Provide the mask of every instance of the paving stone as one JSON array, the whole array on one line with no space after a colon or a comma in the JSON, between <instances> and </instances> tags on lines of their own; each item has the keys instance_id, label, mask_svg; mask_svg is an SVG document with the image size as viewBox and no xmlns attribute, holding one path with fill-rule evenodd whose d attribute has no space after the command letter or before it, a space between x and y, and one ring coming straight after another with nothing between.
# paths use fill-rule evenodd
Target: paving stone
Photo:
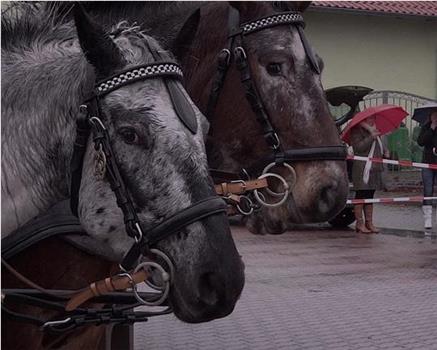
<instances>
[{"instance_id":1,"label":"paving stone","mask_svg":"<svg viewBox=\"0 0 437 350\"><path fill-rule=\"evenodd\" d=\"M279 236L255 236L240 228L233 228L233 236L246 264L246 283L244 292L232 315L222 319L203 324L190 325L180 322L172 315L153 317L145 324L135 326L135 349L217 350L222 349L236 350L321 349L325 350L362 349L412 349L437 350L437 243L435 239L421 239L384 234L368 236L358 235L350 231L310 231L289 232Z\"/></svg>"}]
</instances>

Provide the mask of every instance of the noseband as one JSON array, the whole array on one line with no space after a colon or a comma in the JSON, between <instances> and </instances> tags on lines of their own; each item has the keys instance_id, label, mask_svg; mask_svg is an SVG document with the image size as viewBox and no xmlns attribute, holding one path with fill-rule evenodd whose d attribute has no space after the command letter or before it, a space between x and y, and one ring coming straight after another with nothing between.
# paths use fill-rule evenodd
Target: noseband
<instances>
[{"instance_id":1,"label":"noseband","mask_svg":"<svg viewBox=\"0 0 437 350\"><path fill-rule=\"evenodd\" d=\"M240 75L240 79L244 89L246 98L256 116L257 121L262 129L263 135L273 154L259 161L248 169L248 173L258 173L268 164L282 165L286 162L296 162L321 160L340 161L346 160L347 151L344 146L307 147L302 149L292 149L284 150L277 132L274 127L253 81L249 65L247 52L244 43L244 37L268 28L281 25L292 25L297 29L311 67L316 74L320 74L320 69L315 55L304 34L304 20L299 12L287 12L279 13L250 22L240 24L240 16L238 10L231 6L229 7L228 28L229 32L227 46L218 54L218 67L211 91L207 107L207 114L208 118L212 117L218 101L228 70L234 61ZM213 177L216 171L212 170Z\"/></svg>"}]
</instances>

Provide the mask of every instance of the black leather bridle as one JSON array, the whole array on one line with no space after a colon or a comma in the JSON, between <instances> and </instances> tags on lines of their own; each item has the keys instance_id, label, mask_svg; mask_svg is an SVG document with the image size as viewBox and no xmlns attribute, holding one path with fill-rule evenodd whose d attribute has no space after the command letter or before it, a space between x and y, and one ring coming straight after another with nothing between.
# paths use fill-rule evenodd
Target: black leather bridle
<instances>
[{"instance_id":1,"label":"black leather bridle","mask_svg":"<svg viewBox=\"0 0 437 350\"><path fill-rule=\"evenodd\" d=\"M240 15L238 10L229 5L228 29L229 31L227 45L218 55L218 65L216 75L212 85L206 113L208 118L212 118L228 71L233 61L240 73L240 79L244 89L246 98L256 116L256 120L260 125L266 142L273 151L273 154L255 164L249 168L249 173L256 172L268 163L273 162L280 165L286 162L295 162L321 160L345 161L347 153L346 148L341 146L308 147L301 149L292 149L284 150L277 134L254 83L251 74L247 54L244 43L244 38L251 34L264 29L280 25L292 25L297 29L310 64L315 73L320 74L320 69L315 55L304 34L304 21L302 15L298 12L284 12L261 18L257 20L240 24Z\"/></svg>"},{"instance_id":2,"label":"black leather bridle","mask_svg":"<svg viewBox=\"0 0 437 350\"><path fill-rule=\"evenodd\" d=\"M71 184L71 207L73 214L78 215L78 203L84 155L86 150L89 135L92 134L95 149L103 164L101 171L108 180L117 200L117 204L123 212L126 233L136 241L120 265L122 269L127 271L132 269L141 255L146 255L150 247L186 226L192 223L213 215L226 213L226 204L219 196L210 196L176 213L145 233L142 227L143 226L136 213L132 200L115 159L108 132L104 124L105 117L100 104L101 98L119 88L126 85L139 80L162 78L165 83L171 97L174 108L182 122L194 134L197 130L197 123L195 114L189 102L174 80L182 80L182 72L179 66L172 62L156 62L151 64L136 67L120 72L113 76L97 83L91 97L81 107L82 111L81 115L77 120L77 135L72 159L71 168L72 179ZM193 114L187 117L186 113Z\"/></svg>"},{"instance_id":3,"label":"black leather bridle","mask_svg":"<svg viewBox=\"0 0 437 350\"><path fill-rule=\"evenodd\" d=\"M73 213L78 217L78 205L83 163L89 137L92 135L97 158L97 171L107 179L116 197L117 204L123 212L126 233L136 241L125 256L119 267L124 271L131 271L142 255L147 255L155 244L190 224L213 215L226 215L227 206L223 199L217 196L207 197L178 212L146 232L136 213L130 194L121 174L114 155L109 135L104 123L106 119L100 103L104 96L124 86L140 80L159 78L163 80L169 93L174 108L181 121L194 135L197 131L197 122L195 112L176 80L182 79L182 71L176 63L161 61L127 69L97 83L91 95L80 108L81 112L77 119L76 137L71 164L70 206ZM20 289L2 289L2 294L9 301L27 304L46 309L63 312L66 318L61 320L45 320L29 315L16 312L10 309L2 302L2 311L4 315L16 321L34 324L47 331L64 332L83 325L92 324L125 323L144 322L151 316L166 314L171 312L171 308L156 312L134 311L134 307L139 306L138 299L151 298L157 300L155 293L140 293L135 291L136 298L133 293L119 293L115 292L94 298L94 302L109 303L113 305L102 309L78 308L71 312L65 313L64 303L69 300L72 291L60 291L45 289L28 280L3 260L11 257L16 253L50 236L46 234L30 240L24 239L10 241L4 256L2 251L2 264L21 281L34 288ZM160 59L159 53L152 51L156 60ZM74 223L73 232L80 227L78 223ZM155 254L156 250L152 249L150 253Z\"/></svg>"}]
</instances>

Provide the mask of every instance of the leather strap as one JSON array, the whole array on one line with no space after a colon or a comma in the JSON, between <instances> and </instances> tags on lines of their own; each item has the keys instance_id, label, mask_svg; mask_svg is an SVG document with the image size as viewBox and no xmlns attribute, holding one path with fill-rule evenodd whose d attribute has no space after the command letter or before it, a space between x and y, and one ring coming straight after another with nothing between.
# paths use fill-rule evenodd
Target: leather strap
<instances>
[{"instance_id":1,"label":"leather strap","mask_svg":"<svg viewBox=\"0 0 437 350\"><path fill-rule=\"evenodd\" d=\"M82 176L82 166L85 153L90 132L90 127L88 123L88 115L83 112L85 111L80 111L78 117L76 121L76 137L74 145L72 158L70 164L71 179L70 188L70 194L71 198L70 202L70 206L72 213L76 216L78 216L78 210L79 194Z\"/></svg>"},{"instance_id":2,"label":"leather strap","mask_svg":"<svg viewBox=\"0 0 437 350\"><path fill-rule=\"evenodd\" d=\"M140 234L136 225L140 226L140 222L134 208L132 200L128 192L119 170L111 144L108 133L106 128L98 122L93 122L91 124L95 149L104 152L106 159L106 176L108 177L111 188L116 197L117 204L123 213L126 232L130 237L135 238L139 236ZM101 116L102 112L100 107L98 104L98 109L99 111L97 116Z\"/></svg>"},{"instance_id":3,"label":"leather strap","mask_svg":"<svg viewBox=\"0 0 437 350\"><path fill-rule=\"evenodd\" d=\"M115 291L125 290L135 285L145 281L148 277L148 273L143 269L142 269L137 272L131 275L130 277L126 275L118 275L106 278L103 280L91 283L85 290L78 293L71 298L67 304L65 308L66 311L73 311L81 305L94 297L109 293Z\"/></svg>"},{"instance_id":4,"label":"leather strap","mask_svg":"<svg viewBox=\"0 0 437 350\"><path fill-rule=\"evenodd\" d=\"M246 181L242 181L232 182L229 183L225 182L215 185L215 190L218 195L227 196L231 194L240 194L257 189L268 188L267 178L262 179L258 179Z\"/></svg>"}]
</instances>

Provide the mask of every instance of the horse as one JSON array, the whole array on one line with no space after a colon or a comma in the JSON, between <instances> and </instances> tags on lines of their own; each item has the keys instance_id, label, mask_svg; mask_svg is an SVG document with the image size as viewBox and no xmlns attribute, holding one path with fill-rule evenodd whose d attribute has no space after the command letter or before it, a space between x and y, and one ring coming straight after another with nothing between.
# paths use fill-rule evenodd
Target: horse
<instances>
[{"instance_id":1,"label":"horse","mask_svg":"<svg viewBox=\"0 0 437 350\"><path fill-rule=\"evenodd\" d=\"M344 149L340 155L333 154L342 146L334 121L330 114L320 77L324 62L315 54L304 36L302 19L282 20L286 15L299 17L311 2L243 2L233 1L228 2L89 2L83 4L93 16L108 25L122 17L135 21L160 41L163 46L175 53L184 70L187 91L212 124L207 143L207 150L210 167L237 173L244 169L252 169L252 176L260 174L263 168L271 162L282 164L288 159L288 166L275 168L275 172L283 176L292 188L285 204L278 207L264 206L261 211L246 218L247 226L252 232L262 234L282 234L290 223L323 222L333 217L344 207L348 191L348 185ZM247 67L245 83L241 82L241 71L233 64L223 64L227 73L213 110L209 108L212 90L216 89L215 82L217 61L226 48L231 54L224 58L234 62L238 59L232 50L236 45L228 45L228 35L239 32L229 28L231 14L237 12L237 26L253 26L249 33L241 33ZM59 17L68 17L68 4L49 4L50 11L57 12ZM271 158L275 146L282 149L282 155ZM193 39L187 45L181 45L180 36ZM247 75L251 81L251 91L247 92ZM263 138L262 134L274 140L272 145ZM258 112L262 109L261 119Z\"/></svg>"},{"instance_id":2,"label":"horse","mask_svg":"<svg viewBox=\"0 0 437 350\"><path fill-rule=\"evenodd\" d=\"M84 242L81 237L75 242L89 252L100 255L113 262L119 262L135 241L142 249L148 232L159 232L155 228L189 209L203 211L197 219L192 217L170 236L157 237L153 246L168 255L175 270L168 300L176 316L182 321L196 323L223 317L232 312L244 286L244 266L234 244L223 208L209 213L202 202L214 204L214 188L208 173L204 142L209 124L174 77L180 73L169 53L162 50L154 39L133 26L119 21L108 33L77 6L73 21L58 23L53 16L41 17L38 8L25 4L9 16L2 15L2 238L8 238L34 216L44 213L49 207L70 196L69 182L79 172L69 163L76 151L76 126L83 111L78 108L92 96L88 109L94 108L100 118L92 117L94 141L90 139L83 145L76 208L81 224L88 233ZM74 266L52 266L53 262L62 261L78 251L64 256L56 240L34 250L34 258L46 258L44 262L35 261L35 265L61 270L61 274L49 276L50 270L36 277L36 282L45 281L47 288L62 288L67 278L62 272L85 273ZM15 340L14 323L4 324L4 345ZM175 97L189 104L192 114L187 120L174 103ZM106 263L94 269L94 275L106 274L110 265ZM32 339L32 349L43 346L43 335L38 339ZM24 275L35 267L27 262L22 264ZM97 86L100 95L96 95L94 83L103 79L103 83ZM144 79L138 72L153 75L153 79ZM156 55L166 62L156 62ZM94 259L83 254L78 258ZM73 274L72 281L81 280Z\"/></svg>"}]
</instances>

